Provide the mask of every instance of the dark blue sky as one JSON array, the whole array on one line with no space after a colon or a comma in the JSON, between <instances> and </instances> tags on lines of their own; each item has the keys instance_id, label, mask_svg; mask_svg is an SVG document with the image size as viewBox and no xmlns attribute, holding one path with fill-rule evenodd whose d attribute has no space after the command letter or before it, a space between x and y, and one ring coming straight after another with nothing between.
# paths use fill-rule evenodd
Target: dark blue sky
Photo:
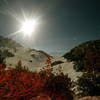
<instances>
[{"instance_id":1,"label":"dark blue sky","mask_svg":"<svg viewBox=\"0 0 100 100\"><path fill-rule=\"evenodd\" d=\"M24 36L17 35L10 37L16 40L25 46L46 51L50 53L51 52L60 52L63 54L75 46L81 43L89 40L100 39L100 8L99 4L100 4L99 0L0 0L0 34L4 36L10 35L8 34L14 32L18 29L19 25L18 21L13 18L12 15L16 15L19 18L23 18L22 15L22 8L26 14L27 15L30 17L31 14L36 17L39 17L40 15L41 24L35 34L36 35L32 37L31 40L21 38Z\"/></svg>"}]
</instances>

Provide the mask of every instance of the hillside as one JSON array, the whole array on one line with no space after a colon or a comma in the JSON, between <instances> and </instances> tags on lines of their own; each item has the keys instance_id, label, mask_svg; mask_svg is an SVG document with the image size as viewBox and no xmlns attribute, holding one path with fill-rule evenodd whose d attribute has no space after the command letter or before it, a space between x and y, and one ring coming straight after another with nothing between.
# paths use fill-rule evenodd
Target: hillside
<instances>
[{"instance_id":1,"label":"hillside","mask_svg":"<svg viewBox=\"0 0 100 100\"><path fill-rule=\"evenodd\" d=\"M23 65L24 66L28 67L30 70L35 71L39 69L40 67L44 66L46 61L49 56L48 54L44 52L39 50L39 51L34 49L26 48L25 48L15 41L11 39L0 36L0 55L1 59L4 59L5 63L7 66L7 67L12 66L16 66L16 64L17 64L19 60L21 60Z\"/></svg>"},{"instance_id":2,"label":"hillside","mask_svg":"<svg viewBox=\"0 0 100 100\"><path fill-rule=\"evenodd\" d=\"M9 66L16 66L17 63L20 59L22 61L22 65L27 67L30 69L28 70L35 71L36 71L40 68L44 66L46 61L48 57L46 54L38 51L26 48L21 47L17 47L15 48L16 50L15 52L14 49L12 49L13 53L14 56L12 57L7 57L6 60L6 65Z\"/></svg>"},{"instance_id":3,"label":"hillside","mask_svg":"<svg viewBox=\"0 0 100 100\"><path fill-rule=\"evenodd\" d=\"M20 59L22 62L23 66L25 66L29 68L29 70L34 71L39 71L39 69L40 69L46 65L46 60L47 62L48 57L51 57L51 63L53 64L51 64L54 69L54 73L58 72L57 71L57 69L60 65L62 68L62 72L63 70L64 74L68 74L72 79L72 80L76 81L77 80L77 76L79 76L83 73L79 72L76 72L74 69L74 65L73 61L76 61L84 58L84 55L88 48L92 49L93 50L98 50L96 51L100 50L100 40L90 41L89 41L85 43L81 44L78 46L74 48L69 52L67 53L62 57L56 56L56 57L54 56L52 57L43 51L39 50L39 51L34 49L26 48L23 47L19 44L18 44L13 40L2 37L0 37L0 42L1 40L3 44L4 45L0 44L1 45L0 49L0 53L1 57L4 57L5 58L5 62L7 66L7 67L12 66L16 66L16 65ZM6 45L6 41L7 43L9 45Z\"/></svg>"},{"instance_id":4,"label":"hillside","mask_svg":"<svg viewBox=\"0 0 100 100\"><path fill-rule=\"evenodd\" d=\"M97 70L99 70L100 68L98 65L100 65L100 61L99 63L100 57L100 39L96 40L90 41L80 44L79 46L77 46L74 48L69 52L62 56L65 58L70 61L74 61L74 69L77 71L83 71L87 68L84 68L87 66L85 66L88 60L88 64L91 64L89 66L94 66L93 64L93 63L96 64L95 66L98 66ZM92 68L94 67L90 67Z\"/></svg>"},{"instance_id":5,"label":"hillside","mask_svg":"<svg viewBox=\"0 0 100 100\"><path fill-rule=\"evenodd\" d=\"M43 78L46 74L52 76L51 80L45 78L50 81L49 82L50 88L53 86L56 87L56 85L58 90L59 85L58 87L57 85L58 83L61 85L62 85L62 87L65 82L65 78L63 84L62 82L63 77L62 79L57 83L56 84L53 77L57 75L61 75L64 77L69 77L70 82L71 80L78 83L79 79L79 78L83 77L84 73L86 74L86 70L88 72L96 71L96 75L100 75L100 40L89 41L81 44L78 46L74 48L69 52L64 55L63 57L57 56L51 56L44 52L44 51L27 48L23 47L19 44L16 43L16 41L6 38L4 38L0 37L3 44L3 46L1 43L0 49L0 65L1 71L4 70L4 74L0 76L2 77L3 75L5 79L7 78L6 82L7 80L11 79L12 82L12 79L15 83L16 82L18 77L19 79L22 77L23 83L27 83L26 79L27 81L29 77L29 73L30 73L30 78L32 78L32 80L34 80L33 77L31 77L34 73L37 75L37 73L41 75L41 80L43 81ZM79 88L78 87L75 83L75 86L71 88L74 89L75 89L75 94L79 93L81 91L77 89ZM1 63L2 62L2 58L6 66L5 68L5 65ZM19 84L21 87L19 80L17 84ZM34 85L35 83L36 85L36 81L33 81ZM92 75L90 74L89 73L90 77L89 77L90 79ZM8 42L9 45L6 44L7 40ZM11 75L9 79L8 78L9 75ZM84 84L84 79L82 83ZM91 96L89 95L91 94L87 95L85 96ZM43 73L47 72L44 75ZM17 77L17 75L19 72L19 74ZM51 74L49 73L54 72ZM17 74L14 74L14 73L18 73ZM52 82L53 84L53 85L51 85ZM25 76L25 77L23 76L24 74ZM38 77L39 79L40 77L40 76ZM99 77L98 81L100 79ZM16 81L13 80L16 79ZM29 96L28 94L27 98ZM22 67L21 65L22 62ZM9 74L7 73L10 72ZM40 80L39 82L41 83ZM54 82L55 84L55 86L54 85ZM98 85L97 82L96 84ZM61 88L60 86L60 88L59 91ZM31 87L30 89L32 90ZM27 94L26 91L25 93ZM36 74L35 72L36 70ZM12 76L12 72L13 74ZM29 82L28 84L30 84ZM32 86L34 86L33 84ZM91 87L90 89L92 89ZM16 95L15 93L14 95ZM84 99L83 97L82 99ZM33 98L32 100L34 100ZM11 68L8 68L9 67ZM40 70L41 69L43 70ZM63 73L60 73L61 72ZM94 83L94 80L93 81ZM47 83L46 84L47 86Z\"/></svg>"},{"instance_id":6,"label":"hillside","mask_svg":"<svg viewBox=\"0 0 100 100\"><path fill-rule=\"evenodd\" d=\"M73 81L77 81L77 78L79 75L80 77L82 73L80 72L76 72L73 67L74 66L73 62L69 62L68 60L63 57L54 57L53 56L52 61L53 68L54 70L53 69L54 73L57 73L59 68L61 67L60 71L61 70L62 70L64 74L68 74L68 75Z\"/></svg>"},{"instance_id":7,"label":"hillside","mask_svg":"<svg viewBox=\"0 0 100 100\"><path fill-rule=\"evenodd\" d=\"M80 59L81 57L85 55L86 51L89 49L96 51L100 51L100 39L96 40L92 40L81 44L70 50L71 51L63 55L63 57L71 61L75 61Z\"/></svg>"},{"instance_id":8,"label":"hillside","mask_svg":"<svg viewBox=\"0 0 100 100\"><path fill-rule=\"evenodd\" d=\"M40 69L46 65L46 62L49 56L51 59L52 64L51 64L54 69L55 74L57 71L56 69L60 66L61 66L64 73L65 74L67 74L68 73L70 77L74 80L76 80L76 77L80 75L80 73L76 73L74 69L73 68L73 64L72 62L68 62L65 58L61 57L56 57L58 56L54 57L54 56L52 57L43 51L39 50L39 51L34 49L26 48L22 47L21 45L16 43L16 41L6 38L2 37L0 37L0 41L3 41L2 44L3 42L3 46L1 43L0 50L0 54L1 58L4 58L6 66L9 67L9 66L12 67L12 66L15 67L20 59L21 61L23 66L25 66L29 68L29 70L34 71L39 71L39 69Z\"/></svg>"},{"instance_id":9,"label":"hillside","mask_svg":"<svg viewBox=\"0 0 100 100\"><path fill-rule=\"evenodd\" d=\"M6 38L2 36L0 36L0 48L3 47L13 48L16 47L22 47L20 44L13 40L9 38Z\"/></svg>"}]
</instances>

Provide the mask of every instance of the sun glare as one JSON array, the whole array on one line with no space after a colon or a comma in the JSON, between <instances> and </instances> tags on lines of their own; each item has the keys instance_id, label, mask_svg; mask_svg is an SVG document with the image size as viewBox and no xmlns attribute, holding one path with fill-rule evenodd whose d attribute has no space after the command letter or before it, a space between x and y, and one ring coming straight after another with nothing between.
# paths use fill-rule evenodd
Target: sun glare
<instances>
[{"instance_id":1,"label":"sun glare","mask_svg":"<svg viewBox=\"0 0 100 100\"><path fill-rule=\"evenodd\" d=\"M38 27L41 23L40 20L41 16L35 16L34 14L34 16L30 14L30 16L26 16L28 15L23 11L25 10L21 9L23 17L22 18L18 16L17 17L15 13L14 15L14 13L9 11L10 15L18 21L19 25L18 26L18 30L12 33L9 33L8 37L14 36L19 34L20 35L24 35L22 36L27 38L27 37L31 38L34 34L35 36L36 31L37 33L37 28L40 28Z\"/></svg>"},{"instance_id":2,"label":"sun glare","mask_svg":"<svg viewBox=\"0 0 100 100\"><path fill-rule=\"evenodd\" d=\"M34 20L28 20L22 23L22 25L21 30L25 36L31 36L33 33L35 31L37 22Z\"/></svg>"}]
</instances>

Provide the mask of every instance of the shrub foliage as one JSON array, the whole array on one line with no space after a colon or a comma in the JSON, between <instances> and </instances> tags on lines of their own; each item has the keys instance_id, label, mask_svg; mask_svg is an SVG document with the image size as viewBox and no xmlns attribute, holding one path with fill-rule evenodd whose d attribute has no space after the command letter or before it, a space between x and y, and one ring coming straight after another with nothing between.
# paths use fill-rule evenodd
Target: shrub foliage
<instances>
[{"instance_id":1,"label":"shrub foliage","mask_svg":"<svg viewBox=\"0 0 100 100\"><path fill-rule=\"evenodd\" d=\"M3 66L3 64L0 65L0 100L72 100L73 98L71 89L72 85L71 79L66 75L60 73L56 75L52 73L51 62L50 58L48 58L47 62L47 66L42 69L39 73L34 73L30 72L27 68L24 67L24 69L20 60L15 68L11 68L5 69Z\"/></svg>"}]
</instances>

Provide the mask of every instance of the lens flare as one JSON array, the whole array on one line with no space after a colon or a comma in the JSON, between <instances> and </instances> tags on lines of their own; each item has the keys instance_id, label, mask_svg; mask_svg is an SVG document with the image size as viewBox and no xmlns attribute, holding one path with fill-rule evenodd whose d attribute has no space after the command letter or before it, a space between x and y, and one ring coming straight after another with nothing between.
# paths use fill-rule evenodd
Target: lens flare
<instances>
[{"instance_id":1,"label":"lens flare","mask_svg":"<svg viewBox=\"0 0 100 100\"><path fill-rule=\"evenodd\" d=\"M28 20L22 23L22 25L21 30L25 36L30 36L34 33L37 23L35 20Z\"/></svg>"}]
</instances>

